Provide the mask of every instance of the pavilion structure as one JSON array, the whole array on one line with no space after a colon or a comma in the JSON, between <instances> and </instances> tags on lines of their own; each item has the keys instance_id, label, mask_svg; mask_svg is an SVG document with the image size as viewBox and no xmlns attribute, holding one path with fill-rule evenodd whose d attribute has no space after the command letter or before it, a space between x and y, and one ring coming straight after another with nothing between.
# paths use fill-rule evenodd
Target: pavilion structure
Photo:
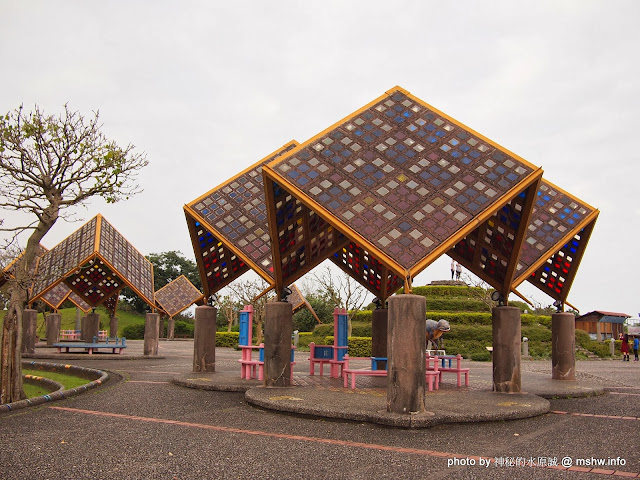
<instances>
[{"instance_id":1,"label":"pavilion structure","mask_svg":"<svg viewBox=\"0 0 640 480\"><path fill-rule=\"evenodd\" d=\"M527 280L564 304L598 214L597 210L543 179L542 170L397 86L302 144L293 141L184 207L206 295L210 295L252 268L265 279L283 301L290 294L288 286L328 258L379 298L382 304L400 289L409 294L413 278L443 254L447 254L498 291L501 306L516 286ZM507 306L494 310L494 336L503 324L516 324L518 328L509 330L505 344L519 342L519 312L516 323L505 314ZM290 307L271 306L275 316L270 328L283 329L275 338L284 338ZM519 391L519 366L511 362L503 376L514 378L518 386L504 385L493 374L496 391ZM414 331L401 321L395 328L399 331ZM387 309L378 318L387 330ZM276 355L285 359L287 346L283 344ZM424 315L416 314L413 319L424 326ZM376 311L374 315L374 341L376 336ZM513 353L498 346L508 357ZM398 343L390 338L388 345Z\"/></svg>"},{"instance_id":2,"label":"pavilion structure","mask_svg":"<svg viewBox=\"0 0 640 480\"><path fill-rule=\"evenodd\" d=\"M154 308L153 265L137 250L101 215L97 215L53 248L45 252L39 259L36 267L37 275L29 299L30 304L38 300L61 304L60 299L64 294L65 288L70 290L69 297L72 301L75 295L84 308L88 305L92 309L102 304L110 313L112 337L117 329L117 321L115 317L120 291L126 286L130 288L152 308ZM87 339L91 340L92 336L96 335L99 324L99 314L87 314Z\"/></svg>"},{"instance_id":3,"label":"pavilion structure","mask_svg":"<svg viewBox=\"0 0 640 480\"><path fill-rule=\"evenodd\" d=\"M193 304L201 304L204 299L204 294L198 290L183 274L155 292L155 300L159 309L169 317L169 321L167 333L167 339L174 339L174 317L185 310Z\"/></svg>"},{"instance_id":4,"label":"pavilion structure","mask_svg":"<svg viewBox=\"0 0 640 480\"><path fill-rule=\"evenodd\" d=\"M209 297L251 269L263 278L269 285L269 289L274 288L273 269L261 167L298 146L296 141L292 141L218 186L183 207L198 267L202 279L205 298Z\"/></svg>"}]
</instances>

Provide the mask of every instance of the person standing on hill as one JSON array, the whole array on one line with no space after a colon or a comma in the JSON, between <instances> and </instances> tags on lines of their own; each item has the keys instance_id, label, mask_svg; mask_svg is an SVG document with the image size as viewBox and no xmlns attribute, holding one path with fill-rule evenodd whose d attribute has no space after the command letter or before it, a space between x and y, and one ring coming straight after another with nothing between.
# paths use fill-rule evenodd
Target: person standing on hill
<instances>
[{"instance_id":1,"label":"person standing on hill","mask_svg":"<svg viewBox=\"0 0 640 480\"><path fill-rule=\"evenodd\" d=\"M456 280L459 281L460 281L461 271L462 273L462 267L460 263L457 263L456 268Z\"/></svg>"},{"instance_id":2,"label":"person standing on hill","mask_svg":"<svg viewBox=\"0 0 640 480\"><path fill-rule=\"evenodd\" d=\"M454 280L454 276L456 272L456 270L457 262L454 260L452 260L451 265L451 280Z\"/></svg>"},{"instance_id":3,"label":"person standing on hill","mask_svg":"<svg viewBox=\"0 0 640 480\"><path fill-rule=\"evenodd\" d=\"M633 344L634 356L634 361L639 361L638 352L638 350L640 346L640 341L638 337L639 336L635 336Z\"/></svg>"}]
</instances>

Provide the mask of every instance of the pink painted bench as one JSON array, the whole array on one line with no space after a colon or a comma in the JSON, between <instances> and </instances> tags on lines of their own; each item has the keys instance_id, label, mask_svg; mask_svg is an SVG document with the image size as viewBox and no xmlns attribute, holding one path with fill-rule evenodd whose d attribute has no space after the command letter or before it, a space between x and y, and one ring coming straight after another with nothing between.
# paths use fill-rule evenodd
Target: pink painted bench
<instances>
[{"instance_id":1,"label":"pink painted bench","mask_svg":"<svg viewBox=\"0 0 640 480\"><path fill-rule=\"evenodd\" d=\"M241 365L241 378L252 379L256 378L261 381L264 379L264 361L257 359L252 359L252 349L259 349L262 353L264 350L264 342L257 346L246 346L240 345L242 352L242 358L238 361ZM295 361L291 361L290 380L293 380L293 366L295 365ZM292 359L293 357L293 351L294 347L292 347Z\"/></svg>"},{"instance_id":2,"label":"pink painted bench","mask_svg":"<svg viewBox=\"0 0 640 480\"><path fill-rule=\"evenodd\" d=\"M465 386L469 386L469 368L461 368L462 357L459 353L458 355L449 355L435 356L427 355L428 363L430 359L436 359L435 364L437 364L439 359L442 365L438 366L439 376L439 380L442 381L442 373L455 373L457 376L457 386L462 387L462 375L465 375ZM452 366L452 360L456 360L455 366Z\"/></svg>"},{"instance_id":3,"label":"pink painted bench","mask_svg":"<svg viewBox=\"0 0 640 480\"><path fill-rule=\"evenodd\" d=\"M350 382L351 389L356 389L356 380L358 376L377 376L375 377L387 376L387 370L357 369L349 369L349 356L345 354L345 365L342 370L343 384L344 388L348 388ZM433 365L432 369L428 369L425 373L429 391L438 390L440 377L439 376L437 357L434 357L436 360ZM351 360L358 359L363 359L361 358L351 358Z\"/></svg>"},{"instance_id":4,"label":"pink painted bench","mask_svg":"<svg viewBox=\"0 0 640 480\"><path fill-rule=\"evenodd\" d=\"M319 365L319 372L320 376L323 376L324 365L329 365L331 378L341 378L345 363L345 360L336 360L337 356L334 351L337 349L343 349L347 351L348 347L337 347L333 345L317 345L313 342L309 343L310 353L309 359L310 363L310 375L315 376L315 365Z\"/></svg>"},{"instance_id":5,"label":"pink painted bench","mask_svg":"<svg viewBox=\"0 0 640 480\"><path fill-rule=\"evenodd\" d=\"M60 339L63 340L78 340L80 337L80 333L82 333L78 330L61 330L60 333Z\"/></svg>"}]
</instances>

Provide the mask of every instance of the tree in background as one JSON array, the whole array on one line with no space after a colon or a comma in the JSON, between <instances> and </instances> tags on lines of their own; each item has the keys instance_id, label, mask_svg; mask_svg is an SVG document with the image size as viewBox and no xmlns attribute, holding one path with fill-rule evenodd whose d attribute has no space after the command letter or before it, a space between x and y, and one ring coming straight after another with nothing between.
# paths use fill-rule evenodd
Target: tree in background
<instances>
[{"instance_id":1,"label":"tree in background","mask_svg":"<svg viewBox=\"0 0 640 480\"><path fill-rule=\"evenodd\" d=\"M196 288L202 291L202 285L200 276L195 261L187 258L179 251L166 251L168 252L155 253L145 256L153 264L154 272L154 291L157 291L183 274ZM146 303L141 299L130 288L124 288L120 295L131 311L138 313L142 313L146 312L148 307Z\"/></svg>"},{"instance_id":2,"label":"tree in background","mask_svg":"<svg viewBox=\"0 0 640 480\"><path fill-rule=\"evenodd\" d=\"M255 299L269 286L261 277L253 280L237 281L230 284L227 288L232 291L241 306L249 305L253 305L253 323L256 330L256 346L262 342L266 303L273 297L273 293L262 295L259 299Z\"/></svg>"},{"instance_id":3,"label":"tree in background","mask_svg":"<svg viewBox=\"0 0 640 480\"><path fill-rule=\"evenodd\" d=\"M305 292L304 294L306 299L315 311L322 323L332 323L334 306L327 298L315 292ZM308 332L313 331L318 322L316 319L307 308L303 308L294 314L293 321L294 330L298 330L304 332Z\"/></svg>"},{"instance_id":4,"label":"tree in background","mask_svg":"<svg viewBox=\"0 0 640 480\"><path fill-rule=\"evenodd\" d=\"M313 278L317 285L318 289L317 293L322 297L326 299L331 306L345 309L348 317L348 336L351 336L352 329L351 320L354 312L358 311L365 305L369 292L353 278L340 270L336 274L330 267L326 267L319 272L313 274Z\"/></svg>"},{"instance_id":5,"label":"tree in background","mask_svg":"<svg viewBox=\"0 0 640 480\"><path fill-rule=\"evenodd\" d=\"M65 105L63 113L57 117L45 115L37 105L32 113L24 112L22 106L0 117L0 209L19 212L18 218L25 219L22 225L6 225L6 217L0 227L0 231L11 234L7 244L16 244L20 233L30 233L23 254L17 262L12 279L8 279L9 304L3 323L0 356L0 403L8 403L24 398L21 363L22 317L28 298L28 289L31 284L38 244L60 218L71 218L65 209L85 204L93 197L101 197L109 203L117 202L139 192L135 179L139 170L148 164L144 154L134 153L134 145L120 147L102 133L98 112L87 118Z\"/></svg>"}]
</instances>

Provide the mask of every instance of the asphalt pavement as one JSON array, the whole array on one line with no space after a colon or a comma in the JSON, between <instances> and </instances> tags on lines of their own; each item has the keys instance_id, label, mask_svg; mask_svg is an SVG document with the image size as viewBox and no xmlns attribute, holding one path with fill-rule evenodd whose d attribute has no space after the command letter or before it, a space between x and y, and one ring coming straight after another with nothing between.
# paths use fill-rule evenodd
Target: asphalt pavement
<instances>
[{"instance_id":1,"label":"asphalt pavement","mask_svg":"<svg viewBox=\"0 0 640 480\"><path fill-rule=\"evenodd\" d=\"M342 380L309 375L308 355L297 351L293 387L265 388L256 380L240 379L239 352L232 349L216 349L216 373L192 373L193 341L161 341L158 357L142 357L142 341L130 341L126 354L58 354L52 349L38 348L32 360L68 364L107 371L111 377L98 387L75 397L0 414L0 479L117 478L133 479L266 478L499 478L598 478L603 475L640 476L639 428L640 364L618 360L578 361L576 381L551 381L551 361L522 361L522 394L499 394L491 392L492 364L464 361L470 369L470 387L456 387L456 375L445 375L439 390L426 393L426 413L410 415L393 415L386 413L386 379L362 376L355 390L343 387Z\"/></svg>"}]
</instances>

